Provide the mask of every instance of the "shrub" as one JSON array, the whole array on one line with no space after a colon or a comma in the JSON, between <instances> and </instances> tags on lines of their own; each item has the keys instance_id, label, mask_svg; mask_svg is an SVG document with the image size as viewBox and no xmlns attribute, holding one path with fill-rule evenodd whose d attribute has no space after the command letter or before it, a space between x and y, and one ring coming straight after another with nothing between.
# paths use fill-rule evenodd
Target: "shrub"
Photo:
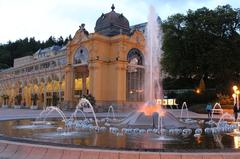
<instances>
[{"instance_id":1,"label":"shrub","mask_svg":"<svg viewBox=\"0 0 240 159\"><path fill-rule=\"evenodd\" d=\"M219 103L222 105L232 105L233 103L233 98L227 95L219 94L217 94L218 100L219 98Z\"/></svg>"},{"instance_id":2,"label":"shrub","mask_svg":"<svg viewBox=\"0 0 240 159\"><path fill-rule=\"evenodd\" d=\"M93 107L94 105L95 107L96 102L95 97L94 97L90 94L86 94L88 95L82 95L82 98L87 98L85 99L89 100L89 101Z\"/></svg>"},{"instance_id":3,"label":"shrub","mask_svg":"<svg viewBox=\"0 0 240 159\"><path fill-rule=\"evenodd\" d=\"M163 86L164 90L179 89L191 89L196 87L197 86L196 84L196 80L188 78L178 78L180 79L172 78L167 78L163 79Z\"/></svg>"},{"instance_id":4,"label":"shrub","mask_svg":"<svg viewBox=\"0 0 240 159\"><path fill-rule=\"evenodd\" d=\"M172 92L167 93L166 96L169 98L176 98L177 96L177 94L176 93L172 91Z\"/></svg>"},{"instance_id":5,"label":"shrub","mask_svg":"<svg viewBox=\"0 0 240 159\"><path fill-rule=\"evenodd\" d=\"M217 98L215 91L205 91L199 94L196 93L192 91L190 91L185 93L184 93L177 96L176 101L177 103L181 105L183 102L187 102L188 105L197 104L204 104L206 103L215 101Z\"/></svg>"}]
</instances>

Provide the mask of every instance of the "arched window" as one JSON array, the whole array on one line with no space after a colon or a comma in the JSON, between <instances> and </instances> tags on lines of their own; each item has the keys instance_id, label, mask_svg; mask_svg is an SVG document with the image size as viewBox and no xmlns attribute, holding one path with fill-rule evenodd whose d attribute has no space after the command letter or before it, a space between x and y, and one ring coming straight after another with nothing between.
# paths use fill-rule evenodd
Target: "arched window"
<instances>
[{"instance_id":1,"label":"arched window","mask_svg":"<svg viewBox=\"0 0 240 159\"><path fill-rule=\"evenodd\" d=\"M144 89L143 91L144 85L144 69L143 62L144 64L143 54L137 49L135 48L130 50L127 56L128 65L127 68L127 76L126 74L127 82L127 91L126 93L127 97L127 101L130 101L139 102L144 100Z\"/></svg>"},{"instance_id":2,"label":"arched window","mask_svg":"<svg viewBox=\"0 0 240 159\"><path fill-rule=\"evenodd\" d=\"M135 49L131 49L129 52L127 57L128 63L135 65L143 65L143 56L141 52L137 49L133 48Z\"/></svg>"},{"instance_id":3,"label":"arched window","mask_svg":"<svg viewBox=\"0 0 240 159\"><path fill-rule=\"evenodd\" d=\"M81 47L79 48L78 48L74 56L73 63L76 64L87 64L88 62L88 52L86 48Z\"/></svg>"}]
</instances>

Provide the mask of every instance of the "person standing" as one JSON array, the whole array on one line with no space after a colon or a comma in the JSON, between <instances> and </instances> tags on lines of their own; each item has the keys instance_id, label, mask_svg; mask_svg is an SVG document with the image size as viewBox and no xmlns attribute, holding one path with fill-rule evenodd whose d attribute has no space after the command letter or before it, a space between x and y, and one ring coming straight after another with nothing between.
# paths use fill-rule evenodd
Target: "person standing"
<instances>
[{"instance_id":1,"label":"person standing","mask_svg":"<svg viewBox=\"0 0 240 159\"><path fill-rule=\"evenodd\" d=\"M208 114L208 118L211 118L212 108L212 107L211 103L208 103L206 107L206 110Z\"/></svg>"},{"instance_id":2,"label":"person standing","mask_svg":"<svg viewBox=\"0 0 240 159\"><path fill-rule=\"evenodd\" d=\"M238 109L237 104L234 104L233 110L235 119L236 122L238 118Z\"/></svg>"}]
</instances>

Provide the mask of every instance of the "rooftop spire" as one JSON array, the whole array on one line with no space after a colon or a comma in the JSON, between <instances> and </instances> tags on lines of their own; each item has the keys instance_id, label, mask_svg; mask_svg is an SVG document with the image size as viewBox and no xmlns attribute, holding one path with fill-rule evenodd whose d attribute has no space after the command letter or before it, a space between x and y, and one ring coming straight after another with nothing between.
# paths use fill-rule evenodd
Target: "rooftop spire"
<instances>
[{"instance_id":1,"label":"rooftop spire","mask_svg":"<svg viewBox=\"0 0 240 159\"><path fill-rule=\"evenodd\" d=\"M112 11L114 11L115 7L113 3L111 7Z\"/></svg>"}]
</instances>

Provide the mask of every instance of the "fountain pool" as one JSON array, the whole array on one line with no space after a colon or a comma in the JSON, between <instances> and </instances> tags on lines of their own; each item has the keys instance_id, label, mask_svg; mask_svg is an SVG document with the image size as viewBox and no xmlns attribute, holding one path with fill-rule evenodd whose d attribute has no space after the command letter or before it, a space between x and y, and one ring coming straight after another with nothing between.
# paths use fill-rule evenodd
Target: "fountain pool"
<instances>
[{"instance_id":1,"label":"fountain pool","mask_svg":"<svg viewBox=\"0 0 240 159\"><path fill-rule=\"evenodd\" d=\"M163 135L150 127L145 129L133 127L104 127L103 123L99 123L102 129L96 129L94 125L84 129L73 129L70 131L63 131L63 129L59 130L58 127L64 127L64 123L58 119L53 119L54 123L49 127L35 129L34 127L29 129L23 126L32 125L32 120L22 119L24 120L18 120L0 121L0 127L5 129L0 129L1 139L5 139L24 142L37 143L51 145L92 148L105 149L131 150L148 151L167 151L174 152L178 151L182 152L187 151L204 151L204 152L221 150L222 151L237 151L235 144L239 137L239 134L236 134L232 131L239 130L234 127L230 130L230 126L223 128L207 128L203 125L196 129L179 128L165 129L160 133L165 133L166 137L162 140ZM218 140L220 135L220 141L215 140L215 136L218 136ZM198 136L194 135L198 133Z\"/></svg>"}]
</instances>

